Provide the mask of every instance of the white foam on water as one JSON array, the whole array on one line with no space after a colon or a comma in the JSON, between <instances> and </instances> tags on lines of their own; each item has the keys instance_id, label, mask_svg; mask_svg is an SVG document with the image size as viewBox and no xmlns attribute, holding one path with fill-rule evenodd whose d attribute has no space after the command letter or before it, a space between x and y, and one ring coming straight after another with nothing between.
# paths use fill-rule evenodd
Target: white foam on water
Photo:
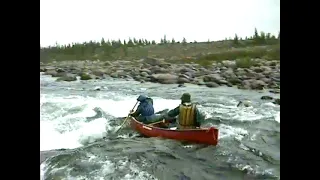
<instances>
[{"instance_id":1,"label":"white foam on water","mask_svg":"<svg viewBox=\"0 0 320 180\"><path fill-rule=\"evenodd\" d=\"M232 98L223 97L217 98L221 100L227 104L211 103L207 104L208 107L204 107L200 105L198 106L201 111L206 117L207 118L220 118L227 119L231 121L253 121L260 120L267 117L272 117L277 116L278 111L277 111L273 108L278 106L272 103L268 102L263 104L259 107L258 108L253 106L245 107L243 106L237 107L238 101ZM264 110L261 110L261 107L264 107Z\"/></svg>"},{"instance_id":2,"label":"white foam on water","mask_svg":"<svg viewBox=\"0 0 320 180\"><path fill-rule=\"evenodd\" d=\"M136 102L136 96L122 96L121 94L111 93L106 93L105 95L97 98L72 95L65 97L59 97L52 95L47 95L41 94L40 99L41 118L40 127L40 150L47 150L65 148L75 148L102 138L107 135L108 130L112 130L119 127L110 127L108 119L101 118L88 122L85 121L86 117L90 117L96 114L92 108L99 107L108 114L115 117L125 117ZM263 114L257 114L256 109L252 107L242 108L238 108L234 105L237 102L231 98L228 103L232 105L224 105L220 104L214 108L208 107L203 107L199 105L200 110L206 115L206 119L214 116L218 117L217 113L230 116L230 120L245 121L253 121L263 118ZM242 139L243 135L247 133L247 131L243 129L225 125L218 126L220 130L220 138L234 136L239 139ZM180 100L165 99L156 97L153 97L154 101L155 111L159 111L165 109L172 109L179 105ZM57 106L58 108L48 114L47 110L46 103L51 103ZM83 108L80 110L71 114L67 111L74 108ZM280 112L275 116L275 120L280 123ZM124 138L128 138L124 134Z\"/></svg>"},{"instance_id":3,"label":"white foam on water","mask_svg":"<svg viewBox=\"0 0 320 180\"><path fill-rule=\"evenodd\" d=\"M122 178L120 179L123 180L148 180L153 179L157 180L157 178L145 171L144 171L137 166L138 165L134 163L130 163L129 168L131 172L127 174ZM142 163L143 165L141 166L146 166L146 164Z\"/></svg>"},{"instance_id":4,"label":"white foam on water","mask_svg":"<svg viewBox=\"0 0 320 180\"><path fill-rule=\"evenodd\" d=\"M280 112L278 112L275 117L275 122L276 120L279 124L280 122Z\"/></svg>"},{"instance_id":5,"label":"white foam on water","mask_svg":"<svg viewBox=\"0 0 320 180\"><path fill-rule=\"evenodd\" d=\"M261 119L265 116L257 113L255 108L251 107L240 107L242 108L235 109L230 113L229 114L233 115L232 119L240 121L253 121Z\"/></svg>"},{"instance_id":6,"label":"white foam on water","mask_svg":"<svg viewBox=\"0 0 320 180\"><path fill-rule=\"evenodd\" d=\"M103 111L113 116L118 117L123 117L127 116L129 112L137 101L136 100L137 97L127 97L116 101L112 100L107 100L95 99L92 103L95 101ZM179 105L180 101L178 100L162 99L158 98L154 98L154 108L156 112L167 108L172 109Z\"/></svg>"},{"instance_id":7,"label":"white foam on water","mask_svg":"<svg viewBox=\"0 0 320 180\"><path fill-rule=\"evenodd\" d=\"M53 123L42 121L40 121L40 151L55 149L66 148L75 148L80 146L82 145L78 142L72 140L77 138L77 134L73 132L61 133L60 133L55 129L55 125Z\"/></svg>"},{"instance_id":8,"label":"white foam on water","mask_svg":"<svg viewBox=\"0 0 320 180\"><path fill-rule=\"evenodd\" d=\"M41 165L40 163L40 180L44 180L45 169L46 165L44 161Z\"/></svg>"},{"instance_id":9,"label":"white foam on water","mask_svg":"<svg viewBox=\"0 0 320 180\"><path fill-rule=\"evenodd\" d=\"M107 135L107 130L112 130L119 127L111 127L108 120L103 118L96 119L89 122L85 122L85 117L90 117L96 115L92 108L99 107L108 114L115 117L125 117L136 102L136 97L132 96L123 97L114 93L112 97L108 96L110 99L105 99L106 97L99 98L85 97L75 95L66 97L57 97L50 95L42 95L40 99L40 106L42 106L46 103L52 103L57 104L60 108L50 114L42 112L42 114L40 125L40 150L47 150L65 148L75 148L102 138ZM255 114L254 108L238 108L231 106L220 105L220 107L214 109L209 107L204 108L200 106L201 111L206 114L206 118L212 117L218 112L224 114L234 114L231 119L241 121L251 121L262 118L264 116ZM220 131L220 138L234 136L239 139L242 139L243 135L247 133L246 130L239 128L235 128L231 126L222 125L219 127ZM167 108L171 109L176 107L180 102L180 100L175 100L158 98L154 98L155 111L159 111ZM72 114L65 113L72 108L78 108L83 107L82 111ZM126 138L125 134L123 138Z\"/></svg>"},{"instance_id":10,"label":"white foam on water","mask_svg":"<svg viewBox=\"0 0 320 180\"><path fill-rule=\"evenodd\" d=\"M265 106L275 107L279 106L271 102L269 102L262 104Z\"/></svg>"},{"instance_id":11,"label":"white foam on water","mask_svg":"<svg viewBox=\"0 0 320 180\"><path fill-rule=\"evenodd\" d=\"M63 97L49 94L40 94L40 150L47 150L65 148L75 148L102 138L107 135L108 130L112 130L119 127L111 127L108 119L99 118L86 123L86 117L92 117L97 113L92 110L96 107L100 108L106 113L115 117L126 117L136 102L136 96L125 96L112 92L107 92L98 98L79 96L75 95ZM199 106L200 110L206 114L206 118L217 116L217 114L227 114L232 120L243 121L252 121L263 118L263 114L257 114L256 109L252 107L246 108L236 108L237 101L231 98L223 98L230 105L216 104L216 108ZM225 124L218 125L220 139L231 137L241 140L244 136L248 135L248 131L242 128L233 127ZM151 175L145 172L132 162L123 161L123 168L131 170L123 179L150 179ZM172 109L179 105L180 100L165 99L157 97L153 97L154 101L155 111L160 111L164 109ZM94 179L102 179L107 173L112 174L115 170L115 163L110 161L105 161L100 171L101 177L98 176ZM280 123L280 111L275 115L275 120ZM45 163L41 164L41 173L43 176ZM81 177L68 177L65 179L76 179ZM128 138L128 135L122 135L123 138ZM117 166L118 170L121 170L121 166ZM268 106L274 106L268 103ZM96 157L90 157L93 159Z\"/></svg>"},{"instance_id":12,"label":"white foam on water","mask_svg":"<svg viewBox=\"0 0 320 180\"><path fill-rule=\"evenodd\" d=\"M96 98L73 95L65 97L57 97L53 95L45 95L41 94L40 99L40 150L47 150L65 148L75 148L102 138L105 136L108 130L112 130L119 127L110 127L108 119L102 118L96 119L86 123L86 117L93 117L96 113L92 110L96 107L100 107L105 113L115 117L126 117L136 102L137 97L131 96L124 97L119 94L114 94L114 93L106 97L100 97ZM171 109L176 107L181 102L178 100L170 100L158 98L154 98L155 111L159 111L167 108ZM51 103L51 105L55 105L55 109L50 111L49 114L50 107L46 107L46 103ZM72 109L78 109L73 113L67 113Z\"/></svg>"},{"instance_id":13,"label":"white foam on water","mask_svg":"<svg viewBox=\"0 0 320 180\"><path fill-rule=\"evenodd\" d=\"M220 124L220 125L216 127L219 129L219 138L221 139L225 138L232 137L236 138L238 140L242 140L243 137L247 135L248 135L248 131L242 128L234 127L228 125Z\"/></svg>"},{"instance_id":14,"label":"white foam on water","mask_svg":"<svg viewBox=\"0 0 320 180\"><path fill-rule=\"evenodd\" d=\"M145 162L143 160L140 164L141 168L135 163L134 162L130 162L127 157L123 157L125 158L116 162L113 162L109 160L108 159L103 161L99 160L99 157L92 155L88 155L88 162L93 161L97 164L98 163L102 165L101 168L93 172L94 176L94 179L99 179L103 180L107 177L112 175L115 171L124 171L127 173L122 177L118 177L118 179L125 180L145 180L154 179L156 180L157 178L142 169L145 167L149 165ZM53 169L50 173L53 173L58 170L62 170L67 173L67 177L61 179L69 180L70 179L86 179L86 177L82 176L74 176L70 175L71 168L67 166L63 166L63 167ZM44 176L46 172L46 168L47 166L45 162L41 164L40 169L41 172L40 175L41 180L45 178Z\"/></svg>"},{"instance_id":15,"label":"white foam on water","mask_svg":"<svg viewBox=\"0 0 320 180\"><path fill-rule=\"evenodd\" d=\"M105 118L100 118L94 120L89 123L87 123L78 130L80 132L78 137L78 141L82 144L86 144L91 143L99 139L101 139L107 135L107 133L106 131L114 129L108 123Z\"/></svg>"}]
</instances>

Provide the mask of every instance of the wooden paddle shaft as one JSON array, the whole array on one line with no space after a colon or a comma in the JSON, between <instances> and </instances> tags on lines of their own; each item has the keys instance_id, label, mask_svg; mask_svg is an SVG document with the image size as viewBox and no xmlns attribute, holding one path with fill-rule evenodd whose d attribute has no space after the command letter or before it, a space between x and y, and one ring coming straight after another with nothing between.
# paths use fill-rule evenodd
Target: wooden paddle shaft
<instances>
[{"instance_id":1,"label":"wooden paddle shaft","mask_svg":"<svg viewBox=\"0 0 320 180\"><path fill-rule=\"evenodd\" d=\"M130 114L129 114L121 125L120 127L116 132L120 130L125 123L126 123L129 118ZM138 103L138 101L137 101L132 109L132 111L133 111Z\"/></svg>"},{"instance_id":2,"label":"wooden paddle shaft","mask_svg":"<svg viewBox=\"0 0 320 180\"><path fill-rule=\"evenodd\" d=\"M138 101L137 101L132 109L132 111L133 111L138 103Z\"/></svg>"},{"instance_id":3,"label":"wooden paddle shaft","mask_svg":"<svg viewBox=\"0 0 320 180\"><path fill-rule=\"evenodd\" d=\"M160 123L165 123L165 119L163 119L163 120L149 124L146 124L150 126Z\"/></svg>"}]
</instances>

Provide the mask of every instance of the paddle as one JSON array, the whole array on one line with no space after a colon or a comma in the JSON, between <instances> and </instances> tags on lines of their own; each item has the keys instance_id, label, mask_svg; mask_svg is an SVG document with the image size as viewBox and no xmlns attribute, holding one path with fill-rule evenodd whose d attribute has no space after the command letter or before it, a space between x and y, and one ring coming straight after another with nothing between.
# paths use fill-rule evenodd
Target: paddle
<instances>
[{"instance_id":1,"label":"paddle","mask_svg":"<svg viewBox=\"0 0 320 180\"><path fill-rule=\"evenodd\" d=\"M146 125L150 126L161 123L166 123L166 120L164 118L163 120L152 123Z\"/></svg>"},{"instance_id":2,"label":"paddle","mask_svg":"<svg viewBox=\"0 0 320 180\"><path fill-rule=\"evenodd\" d=\"M128 115L124 121L121 125L120 128L115 131L116 134L123 126L127 121L129 119L130 115L129 113ZM137 101L132 109L132 111L133 111L138 103L138 101Z\"/></svg>"},{"instance_id":3,"label":"paddle","mask_svg":"<svg viewBox=\"0 0 320 180\"><path fill-rule=\"evenodd\" d=\"M177 120L175 119L177 118L173 118L171 119L163 119L159 121L148 124L147 125L151 126L156 124L163 123L169 123L167 122L172 123Z\"/></svg>"}]
</instances>

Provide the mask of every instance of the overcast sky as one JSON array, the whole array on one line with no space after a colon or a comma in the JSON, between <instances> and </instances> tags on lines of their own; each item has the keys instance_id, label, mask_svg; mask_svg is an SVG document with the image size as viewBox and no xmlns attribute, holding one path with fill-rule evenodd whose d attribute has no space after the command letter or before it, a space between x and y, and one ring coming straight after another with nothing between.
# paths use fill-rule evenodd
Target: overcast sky
<instances>
[{"instance_id":1,"label":"overcast sky","mask_svg":"<svg viewBox=\"0 0 320 180\"><path fill-rule=\"evenodd\" d=\"M223 40L226 37L233 37L235 33L242 37L248 36L252 35L255 27L260 31L269 32L276 35L280 29L280 0L40 0L40 45L45 46L52 45L56 42L63 44L93 40L99 40L103 37L106 39L128 39L129 37L142 38L159 41L165 34L168 40L173 37L176 41L181 41L184 36L189 41Z\"/></svg>"}]
</instances>

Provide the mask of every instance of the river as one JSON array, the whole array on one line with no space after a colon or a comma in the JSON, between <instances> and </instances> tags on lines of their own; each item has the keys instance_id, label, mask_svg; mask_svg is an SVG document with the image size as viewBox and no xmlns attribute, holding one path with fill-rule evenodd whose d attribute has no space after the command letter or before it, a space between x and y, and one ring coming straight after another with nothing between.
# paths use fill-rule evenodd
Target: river
<instances>
[{"instance_id":1,"label":"river","mask_svg":"<svg viewBox=\"0 0 320 180\"><path fill-rule=\"evenodd\" d=\"M40 165L42 179L87 179L98 180L102 179L109 180L127 179L146 180L152 179L167 180L208 180L217 179L221 180L254 179L280 179L280 106L259 98L264 95L279 97L266 91L262 92L243 90L228 87L210 88L193 85L182 87L175 85L164 85L114 79L91 81L57 82L55 78L40 74L40 151L56 149L67 149L61 154L48 159ZM121 117L125 117L134 105L139 94L144 94L153 97L156 111L173 108L179 104L179 98L185 92L189 92L192 96L192 100L199 103L200 111L207 116L203 126L216 126L219 130L219 143L217 147L211 146L186 144L172 140L156 138L143 138L127 127L114 134L113 131L118 128L122 122ZM88 119L96 114L93 108L100 108L107 116L93 119ZM236 107L239 101L247 99L252 102L252 107Z\"/></svg>"}]
</instances>

